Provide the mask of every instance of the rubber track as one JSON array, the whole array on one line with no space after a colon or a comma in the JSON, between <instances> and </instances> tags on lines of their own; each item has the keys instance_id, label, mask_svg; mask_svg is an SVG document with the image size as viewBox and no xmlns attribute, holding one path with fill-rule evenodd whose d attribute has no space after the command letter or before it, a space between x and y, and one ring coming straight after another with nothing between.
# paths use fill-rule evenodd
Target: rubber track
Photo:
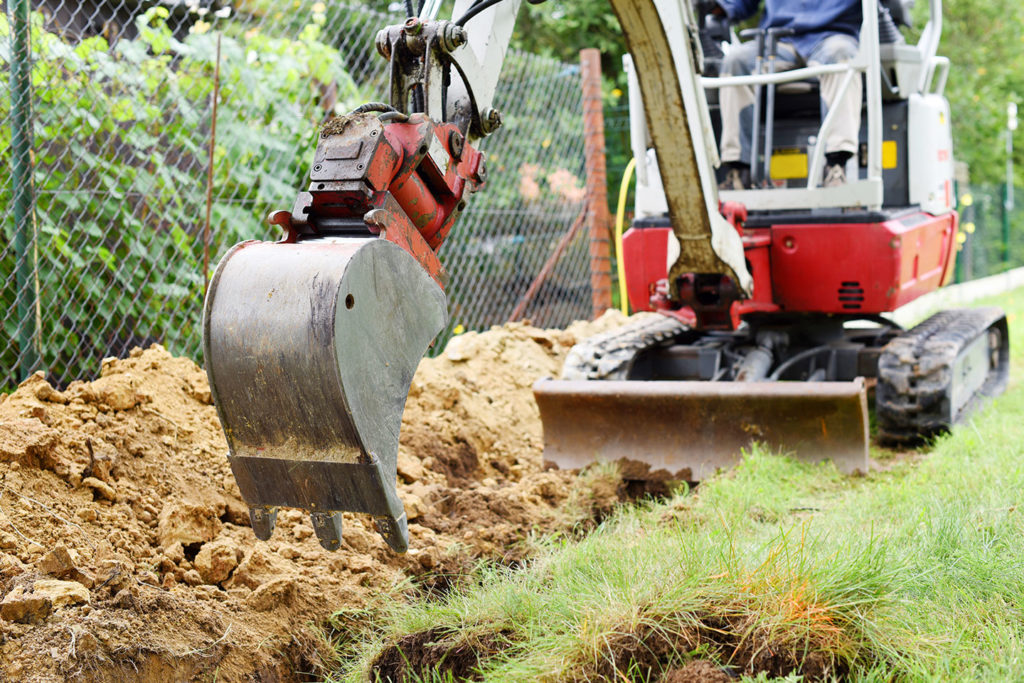
<instances>
[{"instance_id":1,"label":"rubber track","mask_svg":"<svg viewBox=\"0 0 1024 683\"><path fill-rule=\"evenodd\" d=\"M914 442L946 431L951 425L961 421L977 406L980 396L973 396L956 415L951 415L950 401L952 395L953 367L958 357L969 345L992 326L1001 324L1005 344L1005 314L997 308L943 310L892 340L884 348L879 359L876 399L876 414L880 438L884 441L902 443ZM1005 390L1007 371L1004 362L983 383L979 395L995 396Z\"/></svg>"},{"instance_id":2,"label":"rubber track","mask_svg":"<svg viewBox=\"0 0 1024 683\"><path fill-rule=\"evenodd\" d=\"M572 347L568 354L563 367L562 379L583 380L612 380L625 379L638 354L651 347L676 337L689 330L688 326L673 318L661 315L650 315L609 331L588 338Z\"/></svg>"}]
</instances>

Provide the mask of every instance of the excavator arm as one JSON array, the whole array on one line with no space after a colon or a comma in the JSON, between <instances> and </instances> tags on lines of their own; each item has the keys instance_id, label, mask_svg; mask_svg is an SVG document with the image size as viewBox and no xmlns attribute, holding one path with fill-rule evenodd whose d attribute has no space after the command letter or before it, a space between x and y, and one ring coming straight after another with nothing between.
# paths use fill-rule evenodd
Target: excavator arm
<instances>
[{"instance_id":1,"label":"excavator arm","mask_svg":"<svg viewBox=\"0 0 1024 683\"><path fill-rule=\"evenodd\" d=\"M259 539L270 538L279 506L308 510L322 547L340 547L342 511L371 514L390 548L401 553L409 545L406 518L395 488L398 437L405 400L418 362L447 319L444 288L449 278L436 253L467 205L468 195L481 188L487 177L484 157L472 144L502 125L493 97L521 0L457 0L451 22L432 18L440 2L429 1L421 14L379 31L375 45L390 67L389 103L369 103L346 115L329 120L320 131L306 190L299 193L291 211L275 211L268 220L285 231L280 242L247 241L235 246L221 259L211 282L204 309L204 350L213 396L229 447L229 460ZM666 197L679 248L671 251L671 273L708 273L729 277L742 293L752 289L739 234L719 213L712 166L717 162L706 107L697 90L701 52L689 0L611 0L638 69L652 145L659 154Z\"/></svg>"}]
</instances>

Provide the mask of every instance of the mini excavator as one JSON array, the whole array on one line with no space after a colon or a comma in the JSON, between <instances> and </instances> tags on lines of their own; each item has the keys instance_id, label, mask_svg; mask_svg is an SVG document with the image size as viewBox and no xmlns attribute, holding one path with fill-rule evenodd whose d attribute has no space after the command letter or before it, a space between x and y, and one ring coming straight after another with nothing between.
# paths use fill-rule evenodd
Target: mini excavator
<instances>
[{"instance_id":1,"label":"mini excavator","mask_svg":"<svg viewBox=\"0 0 1024 683\"><path fill-rule=\"evenodd\" d=\"M627 287L633 309L659 312L578 344L569 355L562 378L542 380L533 387L545 429L545 459L568 469L607 459L639 462L650 472L695 482L739 460L741 450L758 440L808 460L832 459L845 472L867 469L869 389L873 389L879 436L900 442L930 436L965 418L980 400L1003 391L1009 370L1006 317L996 308L945 311L906 331L882 316L951 280L957 234L949 109L942 92L950 62L936 54L941 28L941 0L930 0L930 18L917 45L906 45L895 25L909 17L901 0L864 0L859 56L853 62L728 78L718 74L722 51L738 39L706 19L704 5L686 0L611 0L629 47L631 138L639 172L635 221L623 240ZM298 193L293 208L268 217L285 235L279 242L248 241L236 245L222 258L211 281L204 309L204 350L213 397L230 448L229 459L258 539L271 537L278 507L305 508L324 549L340 547L342 511L370 514L389 547L400 553L409 545L406 517L395 488L399 428L407 394L418 362L446 321L446 272L436 253L488 172L474 142L498 130L503 119L492 100L521 0L456 0L452 21L436 19L441 0L425 0L417 11L407 0L407 21L379 31L375 47L390 66L390 98L329 120L320 130L306 190ZM847 165L847 185L819 188L829 116L821 117L815 78L828 69L865 82L860 151ZM755 168L762 169L756 189L718 192L717 90L751 84L758 90Z\"/></svg>"}]
</instances>

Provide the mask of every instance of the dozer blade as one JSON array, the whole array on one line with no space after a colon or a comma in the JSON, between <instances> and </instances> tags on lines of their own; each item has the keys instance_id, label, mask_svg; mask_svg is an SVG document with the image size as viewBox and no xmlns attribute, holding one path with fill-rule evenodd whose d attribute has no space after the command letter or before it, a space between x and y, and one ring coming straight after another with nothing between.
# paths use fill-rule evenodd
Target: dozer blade
<instances>
[{"instance_id":1,"label":"dozer blade","mask_svg":"<svg viewBox=\"0 0 1024 683\"><path fill-rule=\"evenodd\" d=\"M539 380L533 388L543 423L545 460L567 470L583 467L596 461L627 461L648 464L651 472L679 480L698 481L741 461L741 450L758 441L802 460L816 462L830 458L843 473L867 472L868 416L866 388L862 378L849 382L756 382Z\"/></svg>"},{"instance_id":2,"label":"dozer blade","mask_svg":"<svg viewBox=\"0 0 1024 683\"><path fill-rule=\"evenodd\" d=\"M341 510L371 514L390 547L401 553L408 545L407 519L395 488L399 427L412 376L427 346L446 322L446 305L443 291L409 253L385 239L327 238L290 244L247 242L235 246L219 263L206 298L204 322L205 360L213 397L227 438L231 468L249 509L255 535L264 540L271 535L278 506L309 509L321 545L331 551L341 545Z\"/></svg>"}]
</instances>

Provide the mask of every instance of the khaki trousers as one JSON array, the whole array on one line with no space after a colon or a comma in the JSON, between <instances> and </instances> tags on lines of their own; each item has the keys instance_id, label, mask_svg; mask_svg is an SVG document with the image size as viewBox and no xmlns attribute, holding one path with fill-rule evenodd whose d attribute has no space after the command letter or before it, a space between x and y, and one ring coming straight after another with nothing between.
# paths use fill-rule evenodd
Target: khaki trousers
<instances>
[{"instance_id":1,"label":"khaki trousers","mask_svg":"<svg viewBox=\"0 0 1024 683\"><path fill-rule=\"evenodd\" d=\"M819 77L823 117L834 106L839 108L825 143L825 153L838 152L857 153L862 97L862 78L857 73L841 101L836 101L845 73L823 75ZM735 86L720 89L722 124L720 151L722 162L741 162L751 164L751 135L753 119L754 88L750 86ZM858 50L857 40L845 34L833 34L817 45L805 62L790 42L779 42L775 64L775 72L784 71L808 65L844 63L854 59ZM730 51L723 64L723 75L748 75L753 73L757 56L754 41L748 41Z\"/></svg>"}]
</instances>

